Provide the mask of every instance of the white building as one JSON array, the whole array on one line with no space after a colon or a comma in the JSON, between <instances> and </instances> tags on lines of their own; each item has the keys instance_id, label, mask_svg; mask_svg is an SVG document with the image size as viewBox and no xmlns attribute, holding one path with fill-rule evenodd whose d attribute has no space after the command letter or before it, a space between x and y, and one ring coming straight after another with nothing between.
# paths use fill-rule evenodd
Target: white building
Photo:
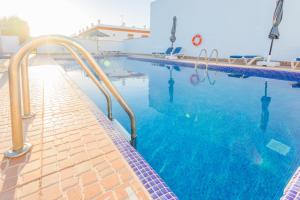
<instances>
[{"instance_id":1,"label":"white building","mask_svg":"<svg viewBox=\"0 0 300 200\"><path fill-rule=\"evenodd\" d=\"M92 27L80 32L78 35L79 38L91 39L96 38L100 40L117 41L121 41L129 39L141 38L145 38L150 36L150 32L148 29L144 28L128 27L124 25L122 26L117 26L109 25L99 24L97 25Z\"/></svg>"},{"instance_id":2,"label":"white building","mask_svg":"<svg viewBox=\"0 0 300 200\"><path fill-rule=\"evenodd\" d=\"M98 23L98 25L96 26L87 27L86 29L81 31L78 35L73 36L76 40L86 48L89 52L97 54L97 53L109 51L118 51L118 52L123 50L123 45L125 40L140 38L144 38L149 37L150 33L149 29L144 28L140 28L121 26L105 25ZM52 54L63 53L67 53L64 47L56 45L48 45L37 48L38 53L48 53Z\"/></svg>"},{"instance_id":3,"label":"white building","mask_svg":"<svg viewBox=\"0 0 300 200\"><path fill-rule=\"evenodd\" d=\"M125 41L124 46L124 51L136 53L139 52L148 53L160 51L164 51L171 44L169 40L171 32L172 20L173 16L177 16L177 29L175 46L182 46L185 54L196 56L202 47L211 50L216 47L220 53L220 57L226 58L230 55L242 54L243 55L247 54L267 56L270 45L270 41L268 35L272 25L273 14L276 4L276 0L228 0L224 1L218 0L157 0L151 3L151 36L148 38ZM290 60L300 56L300 0L286 0L284 3L284 14L282 22L279 27L279 30L281 35L280 39L274 42L273 55L273 59ZM193 36L198 33L203 36L203 44L198 48L194 47L191 41Z\"/></svg>"}]
</instances>

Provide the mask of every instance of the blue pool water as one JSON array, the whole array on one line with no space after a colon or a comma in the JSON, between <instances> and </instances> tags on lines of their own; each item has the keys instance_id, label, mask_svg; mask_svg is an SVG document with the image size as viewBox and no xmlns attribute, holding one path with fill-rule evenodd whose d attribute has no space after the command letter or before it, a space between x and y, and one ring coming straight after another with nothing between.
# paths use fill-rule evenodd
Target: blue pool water
<instances>
[{"instance_id":1,"label":"blue pool water","mask_svg":"<svg viewBox=\"0 0 300 200\"><path fill-rule=\"evenodd\" d=\"M279 80L264 72L243 73L232 71L230 76L224 72L198 70L197 74L193 68L132 60L125 58L110 58L98 61L104 69L109 71L113 83L119 90L136 114L138 138L137 149L165 181L180 199L187 200L215 200L219 199L238 200L269 200L278 199L282 196L283 190L293 173L300 164L300 125L299 121L300 111L300 88L293 88L291 84L298 80L292 76L288 78L283 74L280 78L289 80ZM102 110L106 111L105 99L102 95L76 64L71 62L65 65L65 69L84 91ZM113 109L114 118L118 119L125 128L129 129L129 121L126 114L114 100Z\"/></svg>"}]
</instances>

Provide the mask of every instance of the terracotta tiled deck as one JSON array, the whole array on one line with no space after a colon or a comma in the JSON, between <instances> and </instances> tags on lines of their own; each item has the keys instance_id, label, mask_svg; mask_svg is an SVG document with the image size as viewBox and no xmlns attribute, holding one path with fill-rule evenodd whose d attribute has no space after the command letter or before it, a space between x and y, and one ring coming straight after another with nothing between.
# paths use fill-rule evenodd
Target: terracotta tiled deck
<instances>
[{"instance_id":1,"label":"terracotta tiled deck","mask_svg":"<svg viewBox=\"0 0 300 200\"><path fill-rule=\"evenodd\" d=\"M0 176L0 199L70 199L151 199L149 194L133 171L98 122L95 116L88 108L87 103L80 98L80 93L63 77L63 73L56 66L32 66L30 70L31 92L31 101L32 109L36 116L30 120L24 121L24 128L30 142L34 145L31 152L19 158L9 160L3 157L3 152L11 146L11 135L9 113L9 101L7 77L6 72L0 76Z\"/></svg>"}]
</instances>

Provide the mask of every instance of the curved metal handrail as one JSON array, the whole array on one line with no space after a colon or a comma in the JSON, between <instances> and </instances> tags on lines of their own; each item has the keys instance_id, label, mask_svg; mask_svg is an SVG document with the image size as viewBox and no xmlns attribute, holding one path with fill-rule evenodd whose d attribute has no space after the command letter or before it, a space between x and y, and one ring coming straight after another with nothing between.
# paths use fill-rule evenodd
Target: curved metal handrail
<instances>
[{"instance_id":1,"label":"curved metal handrail","mask_svg":"<svg viewBox=\"0 0 300 200\"><path fill-rule=\"evenodd\" d=\"M64 44L61 45L63 46L69 51L72 56L78 63L83 69L88 76L100 90L104 95L106 99L107 103L107 110L108 118L111 120L113 120L112 113L112 105L110 96L108 92L101 84L96 77L86 65L84 62L76 52L70 47ZM96 66L92 67L95 68L95 67Z\"/></svg>"},{"instance_id":2,"label":"curved metal handrail","mask_svg":"<svg viewBox=\"0 0 300 200\"><path fill-rule=\"evenodd\" d=\"M24 102L25 98L30 99L30 95L29 82L28 70L29 56L30 52L28 52L24 57L22 61L21 66L22 87L23 112L23 114L22 118L25 119L33 117L34 115L35 114L31 113L30 106L30 104L26 102Z\"/></svg>"},{"instance_id":3,"label":"curved metal handrail","mask_svg":"<svg viewBox=\"0 0 300 200\"><path fill-rule=\"evenodd\" d=\"M219 54L218 50L217 49L213 49L211 52L210 56L209 57L209 62L210 60L213 56L215 53L215 62L218 62Z\"/></svg>"},{"instance_id":4,"label":"curved metal handrail","mask_svg":"<svg viewBox=\"0 0 300 200\"><path fill-rule=\"evenodd\" d=\"M22 122L21 115L21 100L19 82L19 71L20 65L23 61L24 57L38 47L44 44L50 44L65 45L77 49L94 69L98 77L102 80L106 87L114 96L122 107L127 113L131 121L131 144L135 146L136 140L136 122L134 113L120 94L110 81L109 79L99 66L95 60L88 51L83 48L79 43L72 39L64 36L56 35L52 35L48 36L42 36L34 39L28 42L12 57L9 68L9 81L10 103L11 114L12 132L12 149L4 153L6 157L17 157L24 154L29 151L32 146L30 143L24 143ZM26 80L22 79L22 88L28 88L28 93L23 95L24 109L26 106L29 108L29 112L23 114L30 114L30 107L29 86L28 79ZM24 66L25 72L23 69L22 73L26 76L27 72Z\"/></svg>"},{"instance_id":5,"label":"curved metal handrail","mask_svg":"<svg viewBox=\"0 0 300 200\"><path fill-rule=\"evenodd\" d=\"M198 69L199 63L199 61L203 53L204 53L205 57L204 58L206 62L206 66L208 63L208 54L207 49L202 49L200 52L198 57L197 58L197 62L196 60L195 67L193 68Z\"/></svg>"},{"instance_id":6,"label":"curved metal handrail","mask_svg":"<svg viewBox=\"0 0 300 200\"><path fill-rule=\"evenodd\" d=\"M196 74L199 76L198 73L198 69L199 61L203 53L206 56L204 57L206 62L205 63L206 68L205 69L205 74L208 80L210 85L213 85L217 82L215 80L213 81L212 82L208 72L208 68L210 59L212 58L215 53L215 59L216 63L218 61L218 57L219 53L217 49L213 49L209 57L208 58L208 53L207 49L202 49L200 52L196 62L195 65ZM200 80L201 82L205 81L206 78L205 77L201 80Z\"/></svg>"}]
</instances>

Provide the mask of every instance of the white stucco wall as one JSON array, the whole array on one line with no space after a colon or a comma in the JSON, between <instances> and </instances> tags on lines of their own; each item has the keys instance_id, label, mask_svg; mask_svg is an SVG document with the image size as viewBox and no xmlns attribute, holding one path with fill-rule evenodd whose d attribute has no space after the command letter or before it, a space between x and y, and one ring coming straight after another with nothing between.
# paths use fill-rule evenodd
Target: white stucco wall
<instances>
[{"instance_id":1,"label":"white stucco wall","mask_svg":"<svg viewBox=\"0 0 300 200\"><path fill-rule=\"evenodd\" d=\"M182 46L186 55L197 55L201 48L206 48L210 50L216 47L220 52L220 57L227 57L234 54L255 54L264 56L268 54L270 43L268 36L272 23L273 14L276 4L276 0L228 0L224 1L220 0L156 0L151 4L151 37L144 39L126 41L124 45L124 51L130 52L141 51L147 53L154 51L164 51L170 44L169 40L172 23L172 17L177 16L178 20L177 31L176 35L177 39L175 46ZM273 59L289 60L300 56L300 0L286 0L284 7L284 17L282 23L279 28L281 35L281 39L274 42ZM200 49L192 46L191 39L195 33L199 33L204 37L204 41Z\"/></svg>"},{"instance_id":2,"label":"white stucco wall","mask_svg":"<svg viewBox=\"0 0 300 200\"><path fill-rule=\"evenodd\" d=\"M0 54L11 54L16 52L19 48L19 38L16 36L0 36Z\"/></svg>"},{"instance_id":3,"label":"white stucco wall","mask_svg":"<svg viewBox=\"0 0 300 200\"><path fill-rule=\"evenodd\" d=\"M148 53L157 52L158 48L157 45L156 45L152 43L153 39L154 38L150 37L148 38L142 38L127 40L123 41L123 46L122 50L127 53ZM161 48L159 49L164 49L165 48ZM161 50L163 51L165 50Z\"/></svg>"}]
</instances>

